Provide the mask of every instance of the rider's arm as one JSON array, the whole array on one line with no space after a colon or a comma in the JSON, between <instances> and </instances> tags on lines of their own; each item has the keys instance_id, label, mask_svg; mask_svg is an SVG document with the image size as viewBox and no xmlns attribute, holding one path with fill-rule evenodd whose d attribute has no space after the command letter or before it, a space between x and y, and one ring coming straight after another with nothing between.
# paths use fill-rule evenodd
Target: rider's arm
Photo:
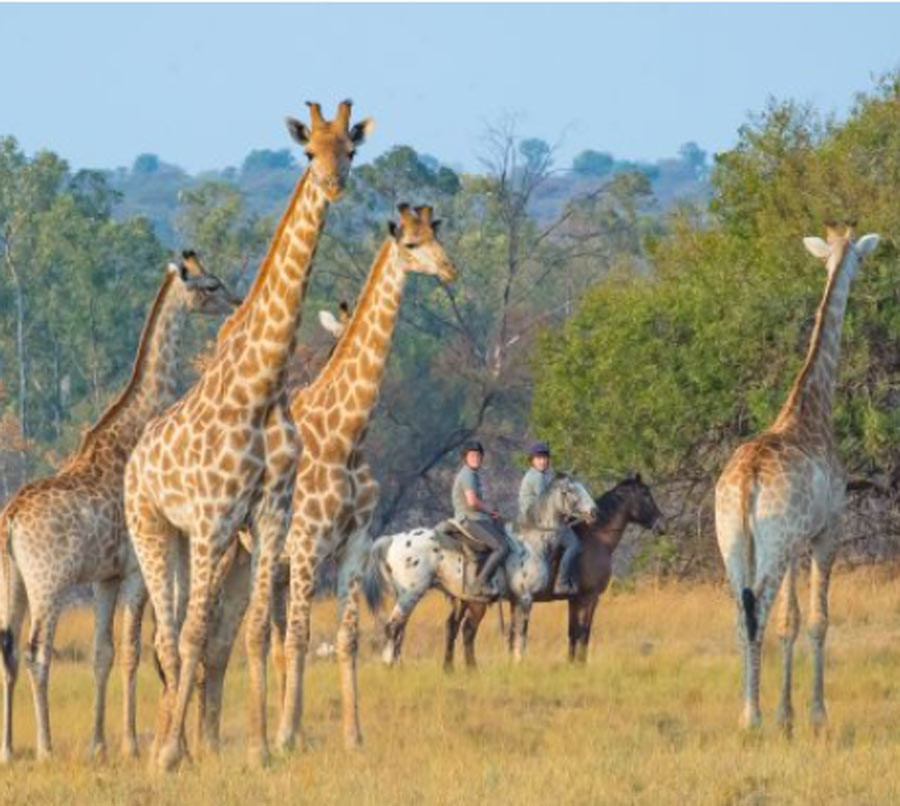
<instances>
[{"instance_id":1,"label":"rider's arm","mask_svg":"<svg viewBox=\"0 0 900 806\"><path fill-rule=\"evenodd\" d=\"M477 511L483 512L493 517L498 517L498 512L479 499L474 490L470 488L464 490L467 504L473 509Z\"/></svg>"}]
</instances>

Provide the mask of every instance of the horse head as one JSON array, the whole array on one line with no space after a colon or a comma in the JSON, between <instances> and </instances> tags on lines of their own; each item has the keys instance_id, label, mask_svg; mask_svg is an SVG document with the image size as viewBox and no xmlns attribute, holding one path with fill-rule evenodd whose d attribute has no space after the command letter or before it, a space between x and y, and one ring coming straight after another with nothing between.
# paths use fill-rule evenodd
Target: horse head
<instances>
[{"instance_id":1,"label":"horse head","mask_svg":"<svg viewBox=\"0 0 900 806\"><path fill-rule=\"evenodd\" d=\"M629 473L624 480L617 485L617 490L622 494L630 521L632 521L657 534L664 533L665 519L663 514L656 504L649 486L642 479L640 473Z\"/></svg>"},{"instance_id":2,"label":"horse head","mask_svg":"<svg viewBox=\"0 0 900 806\"><path fill-rule=\"evenodd\" d=\"M548 487L548 493L552 493L556 498L555 502L558 515L567 520L580 521L591 523L596 521L598 512L595 500L585 486L571 475L566 473L557 472Z\"/></svg>"}]
</instances>

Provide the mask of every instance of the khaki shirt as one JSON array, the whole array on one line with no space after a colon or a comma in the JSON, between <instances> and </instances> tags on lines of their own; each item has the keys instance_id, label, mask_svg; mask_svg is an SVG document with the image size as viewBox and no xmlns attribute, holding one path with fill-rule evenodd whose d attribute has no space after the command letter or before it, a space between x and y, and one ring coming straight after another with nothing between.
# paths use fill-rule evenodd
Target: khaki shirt
<instances>
[{"instance_id":1,"label":"khaki shirt","mask_svg":"<svg viewBox=\"0 0 900 806\"><path fill-rule=\"evenodd\" d=\"M489 515L471 507L466 500L466 490L472 490L480 501L484 501L483 491L480 473L464 464L456 475L452 489L452 500L454 511L454 519L459 520L466 518L474 520L480 520L489 519Z\"/></svg>"},{"instance_id":2,"label":"khaki shirt","mask_svg":"<svg viewBox=\"0 0 900 806\"><path fill-rule=\"evenodd\" d=\"M529 511L535 502L551 482L552 478L552 472L549 468L542 472L531 466L522 479L519 492L519 519L524 520L529 520Z\"/></svg>"}]
</instances>

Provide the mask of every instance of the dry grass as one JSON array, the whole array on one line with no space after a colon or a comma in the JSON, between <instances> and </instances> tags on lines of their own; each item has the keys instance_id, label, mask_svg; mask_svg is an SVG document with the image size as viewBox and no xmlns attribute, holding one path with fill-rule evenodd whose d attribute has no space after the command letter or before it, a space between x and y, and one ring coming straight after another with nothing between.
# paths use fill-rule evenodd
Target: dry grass
<instances>
[{"instance_id":1,"label":"dry grass","mask_svg":"<svg viewBox=\"0 0 900 806\"><path fill-rule=\"evenodd\" d=\"M262 771L246 765L243 752L245 672L240 651L229 678L222 758L198 761L167 777L148 773L143 762L91 764L86 761L90 716L89 613L75 611L64 618L57 643L62 655L52 673L51 702L57 760L43 765L30 760L34 734L27 680L18 687L16 730L21 759L0 772L0 799L4 804L145 803L163 804L293 802L383 804L501 802L515 804L624 802L753 804L772 803L886 803L900 800L897 682L900 669L900 582L878 569L839 574L834 581L826 685L831 718L829 734L816 739L802 719L792 742L777 734L772 718L778 688L779 656L774 639L769 641L762 684L766 722L760 735L744 736L735 729L740 705L732 603L723 590L712 586L644 588L607 597L599 612L599 640L585 669L564 663L565 608L557 605L536 608L528 661L518 669L507 664L494 613L490 613L478 643L482 667L477 673L442 674L439 663L445 607L439 596L428 600L409 627L404 666L391 672L378 665L367 645L361 671L362 715L367 744L362 752L346 753L341 747L339 690L334 662L312 663L308 676L306 727L311 747ZM149 663L142 664L140 722L146 746L158 685ZM809 692L809 656L804 638L799 642L795 697L801 717ZM116 677L110 691L110 747L119 740L119 681ZM316 640L326 639L335 608L326 602L314 612Z\"/></svg>"}]
</instances>

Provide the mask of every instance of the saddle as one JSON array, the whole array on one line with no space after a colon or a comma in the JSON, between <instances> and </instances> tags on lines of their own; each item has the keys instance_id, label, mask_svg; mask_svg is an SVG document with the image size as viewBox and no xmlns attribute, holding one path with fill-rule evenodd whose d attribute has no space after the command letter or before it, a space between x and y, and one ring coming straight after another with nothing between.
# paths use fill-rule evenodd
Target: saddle
<instances>
[{"instance_id":1,"label":"saddle","mask_svg":"<svg viewBox=\"0 0 900 806\"><path fill-rule=\"evenodd\" d=\"M451 517L441 522L434 527L434 532L440 546L449 551L457 551L463 554L465 561L465 569L463 573L463 585L466 590L473 584L475 578L481 570L493 548L475 535L468 531L462 523ZM499 594L507 585L505 568L501 566L495 571L492 578Z\"/></svg>"}]
</instances>

